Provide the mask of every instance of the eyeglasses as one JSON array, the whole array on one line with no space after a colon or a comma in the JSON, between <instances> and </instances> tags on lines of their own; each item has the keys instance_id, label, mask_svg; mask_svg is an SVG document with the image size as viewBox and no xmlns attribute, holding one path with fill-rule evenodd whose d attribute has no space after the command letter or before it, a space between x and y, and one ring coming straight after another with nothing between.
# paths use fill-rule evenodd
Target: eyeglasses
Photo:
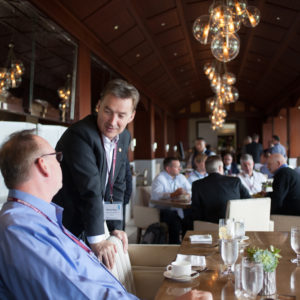
<instances>
[{"instance_id":1,"label":"eyeglasses","mask_svg":"<svg viewBox=\"0 0 300 300\"><path fill-rule=\"evenodd\" d=\"M58 162L61 162L63 159L63 153L61 152L53 152L55 153L51 153L42 155L36 159L35 164L38 160L38 159L43 157L51 155L55 155Z\"/></svg>"}]
</instances>

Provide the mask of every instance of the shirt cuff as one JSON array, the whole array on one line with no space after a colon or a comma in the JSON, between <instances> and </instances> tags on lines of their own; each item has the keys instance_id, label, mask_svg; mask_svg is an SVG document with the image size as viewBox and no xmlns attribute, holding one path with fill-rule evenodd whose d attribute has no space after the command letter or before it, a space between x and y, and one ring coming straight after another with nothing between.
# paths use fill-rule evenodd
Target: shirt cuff
<instances>
[{"instance_id":1,"label":"shirt cuff","mask_svg":"<svg viewBox=\"0 0 300 300\"><path fill-rule=\"evenodd\" d=\"M88 239L89 244L93 244L101 242L106 239L105 234L101 234L103 235L91 236L87 236L87 241Z\"/></svg>"}]
</instances>

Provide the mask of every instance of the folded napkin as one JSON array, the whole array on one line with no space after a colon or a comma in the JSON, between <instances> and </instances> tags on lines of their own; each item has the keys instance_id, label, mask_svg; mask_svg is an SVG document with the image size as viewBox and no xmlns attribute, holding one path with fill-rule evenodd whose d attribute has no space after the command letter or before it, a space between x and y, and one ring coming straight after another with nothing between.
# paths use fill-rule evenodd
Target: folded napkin
<instances>
[{"instance_id":1,"label":"folded napkin","mask_svg":"<svg viewBox=\"0 0 300 300\"><path fill-rule=\"evenodd\" d=\"M187 261L189 261L190 262L192 266L199 267L203 267L203 269L206 265L206 261L205 256L193 255L191 255L177 254L176 258L176 262Z\"/></svg>"},{"instance_id":2,"label":"folded napkin","mask_svg":"<svg viewBox=\"0 0 300 300\"><path fill-rule=\"evenodd\" d=\"M191 244L192 243L196 243L207 244L211 244L212 242L212 236L209 234L205 234L207 235L193 235L189 236Z\"/></svg>"}]
</instances>

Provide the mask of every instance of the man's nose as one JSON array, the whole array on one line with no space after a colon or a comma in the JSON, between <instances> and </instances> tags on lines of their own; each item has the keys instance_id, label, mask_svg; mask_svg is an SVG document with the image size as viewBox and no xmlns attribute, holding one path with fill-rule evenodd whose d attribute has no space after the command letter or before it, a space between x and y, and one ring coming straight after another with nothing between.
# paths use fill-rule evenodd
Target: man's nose
<instances>
[{"instance_id":1,"label":"man's nose","mask_svg":"<svg viewBox=\"0 0 300 300\"><path fill-rule=\"evenodd\" d=\"M117 120L118 118L116 114L112 114L109 120L109 123L113 126L115 126L117 124Z\"/></svg>"}]
</instances>

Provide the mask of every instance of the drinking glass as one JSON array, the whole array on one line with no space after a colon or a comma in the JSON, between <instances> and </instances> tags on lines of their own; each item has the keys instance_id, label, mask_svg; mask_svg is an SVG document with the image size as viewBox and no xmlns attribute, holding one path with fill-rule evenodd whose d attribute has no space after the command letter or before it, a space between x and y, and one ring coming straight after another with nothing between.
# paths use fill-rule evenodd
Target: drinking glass
<instances>
[{"instance_id":1,"label":"drinking glass","mask_svg":"<svg viewBox=\"0 0 300 300\"><path fill-rule=\"evenodd\" d=\"M222 239L230 239L234 238L234 220L228 219L219 219L219 238Z\"/></svg>"},{"instance_id":2,"label":"drinking glass","mask_svg":"<svg viewBox=\"0 0 300 300\"><path fill-rule=\"evenodd\" d=\"M235 234L235 238L240 239L238 240L242 240L242 239L245 235L245 230L244 221L242 220L235 220L234 225Z\"/></svg>"},{"instance_id":3,"label":"drinking glass","mask_svg":"<svg viewBox=\"0 0 300 300\"><path fill-rule=\"evenodd\" d=\"M239 252L238 249L238 240L236 239L222 239L221 242L221 256L223 261L227 268L227 272L224 273L227 274L233 274L232 269L232 265L234 265L238 257Z\"/></svg>"},{"instance_id":4,"label":"drinking glass","mask_svg":"<svg viewBox=\"0 0 300 300\"><path fill-rule=\"evenodd\" d=\"M248 297L255 299L257 295L260 291L262 289L263 283L263 265L252 260L246 257L244 257L242 261L242 287L245 292L250 296Z\"/></svg>"},{"instance_id":5,"label":"drinking glass","mask_svg":"<svg viewBox=\"0 0 300 300\"><path fill-rule=\"evenodd\" d=\"M294 251L295 252L297 256L296 258L291 260L292 263L296 263L299 267L300 265L300 226L296 226L291 228L291 246Z\"/></svg>"}]
</instances>

